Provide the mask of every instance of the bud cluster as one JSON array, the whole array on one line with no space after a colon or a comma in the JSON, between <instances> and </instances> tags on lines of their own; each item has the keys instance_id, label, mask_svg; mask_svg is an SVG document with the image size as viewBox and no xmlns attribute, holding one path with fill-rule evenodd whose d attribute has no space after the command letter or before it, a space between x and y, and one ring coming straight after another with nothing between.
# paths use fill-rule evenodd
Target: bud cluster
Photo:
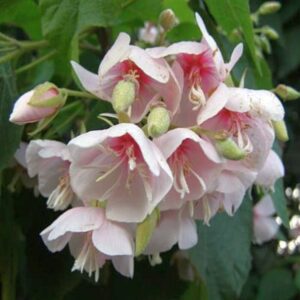
<instances>
[{"instance_id":1,"label":"bud cluster","mask_svg":"<svg viewBox=\"0 0 300 300\"><path fill-rule=\"evenodd\" d=\"M251 90L226 84L232 69L241 56L244 47L240 44L234 49L229 62L225 62L219 47L209 34L200 16L196 13L196 19L202 34L202 40L198 42L185 41L168 46L143 49L130 44L130 37L122 32L100 63L98 74L93 74L73 61L72 66L82 85L88 92L76 92L58 88L50 83L46 83L25 94L16 102L10 120L18 124L30 123L53 117L64 104L67 96L80 94L111 103L119 122L106 129L85 132L71 139L68 144L52 140L32 139L27 147L24 160L29 176L37 179L38 188L41 194L48 199L48 209L65 210L62 215L41 233L43 240L51 252L60 251L68 244L75 259L73 270L86 271L90 276L94 273L96 282L99 277L99 271L106 261L111 261L115 269L124 276L132 277L134 270L134 257L147 254L154 265L161 262L160 253L170 250L176 244L181 250L193 247L197 242L196 219L208 224L211 218L221 210L232 216L238 210L248 189L254 184L259 185L266 194L272 189L275 182L284 172L280 158L272 151L275 136L284 141L288 140L284 119L284 110L280 101L272 92L264 90ZM174 27L178 21L171 10L165 10L160 17L159 24L166 32ZM291 97L295 94L291 89L278 87L275 92ZM259 236L256 240L260 242L273 238L275 230L272 226L272 232L265 236ZM259 12L265 15L271 8L262 7ZM255 208L257 219L261 216L261 208ZM255 232L259 232L259 224L255 227Z\"/></svg>"}]
</instances>

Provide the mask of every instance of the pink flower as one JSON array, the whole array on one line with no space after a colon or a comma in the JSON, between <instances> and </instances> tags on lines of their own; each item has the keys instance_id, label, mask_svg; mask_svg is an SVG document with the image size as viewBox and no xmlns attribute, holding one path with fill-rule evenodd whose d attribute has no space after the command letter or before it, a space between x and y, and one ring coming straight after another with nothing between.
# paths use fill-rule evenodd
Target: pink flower
<instances>
[{"instance_id":1,"label":"pink flower","mask_svg":"<svg viewBox=\"0 0 300 300\"><path fill-rule=\"evenodd\" d=\"M263 167L259 172L256 179L255 183L264 187L268 189L274 189L275 184L278 179L284 176L284 167L282 162L279 156L272 150L271 149Z\"/></svg>"},{"instance_id":2,"label":"pink flower","mask_svg":"<svg viewBox=\"0 0 300 300\"><path fill-rule=\"evenodd\" d=\"M105 130L92 131L77 137L69 143L69 147L72 159L71 169L70 170L72 187L77 195L85 201L89 201L93 199L97 199L101 201L107 201L106 214L108 218L116 221L127 222L141 222L156 207L171 188L173 179L171 172L165 160L157 147L146 137L141 129L135 125L122 123Z\"/></svg>"},{"instance_id":3,"label":"pink flower","mask_svg":"<svg viewBox=\"0 0 300 300\"><path fill-rule=\"evenodd\" d=\"M196 219L203 220L205 224L209 225L210 219L220 210L225 210L228 215L233 216L240 206L247 190L253 183L256 177L256 173L241 166L235 165L228 162L223 165L223 169L215 180L215 185L210 188L195 204L194 210Z\"/></svg>"},{"instance_id":4,"label":"pink flower","mask_svg":"<svg viewBox=\"0 0 300 300\"><path fill-rule=\"evenodd\" d=\"M208 142L201 138L195 133L188 129L179 128L170 131L155 140L156 145L160 148L172 171L174 179L173 186L169 193L166 196L160 207L162 210L174 209L178 209L187 201L191 201L199 199L206 191L211 182L217 177L221 167L218 165L221 161L214 147Z\"/></svg>"},{"instance_id":5,"label":"pink flower","mask_svg":"<svg viewBox=\"0 0 300 300\"><path fill-rule=\"evenodd\" d=\"M160 218L158 225L153 234L149 243L144 252L144 254L151 255L155 255L170 250L174 245L178 243L179 249L188 249L192 247L197 244L198 238L196 224L192 217L189 204L186 204L182 209L178 210L170 210L162 212Z\"/></svg>"},{"instance_id":6,"label":"pink flower","mask_svg":"<svg viewBox=\"0 0 300 300\"><path fill-rule=\"evenodd\" d=\"M181 94L180 88L176 78L167 63L162 59L154 59L142 49L138 47L130 45L130 37L125 33L120 33L116 41L112 47L107 53L99 66L98 75L91 73L73 61L72 64L73 68L85 89L102 99L108 101L112 101L112 92L119 81L126 80L134 83L135 87L135 99L132 105L130 114L132 122L139 122L145 115L148 111L151 105L157 102L162 98L168 109L172 114L176 112L178 108Z\"/></svg>"},{"instance_id":7,"label":"pink flower","mask_svg":"<svg viewBox=\"0 0 300 300\"><path fill-rule=\"evenodd\" d=\"M75 258L75 262L72 270L87 271L90 277L95 271L95 281L98 281L99 275L99 270L104 264L106 260L111 260L116 270L120 272L122 275L132 277L133 275L133 256L134 252L133 239L130 233L124 225L110 221L106 219L104 209L97 207L76 207L67 211L62 215L41 233L44 242L51 252L60 251L69 243L71 253Z\"/></svg>"},{"instance_id":8,"label":"pink flower","mask_svg":"<svg viewBox=\"0 0 300 300\"><path fill-rule=\"evenodd\" d=\"M254 242L258 244L261 244L270 240L275 237L278 230L279 226L275 220L272 216L275 212L275 210L272 199L270 195L266 195L254 206L253 210Z\"/></svg>"},{"instance_id":9,"label":"pink flower","mask_svg":"<svg viewBox=\"0 0 300 300\"><path fill-rule=\"evenodd\" d=\"M221 84L226 78L233 67L241 55L243 50L242 45L238 45L234 51L229 63L225 64L220 51L212 37L208 33L202 20L198 14L196 14L197 21L200 29L202 31L203 37L201 43L193 42L181 42L173 44L167 48L163 47L159 47L147 50L152 57L159 58L172 55L176 58L173 64L173 70L179 81L182 86L183 91L179 109L177 113L174 117L173 123L179 126L194 126L197 122L197 117L203 114L205 117L211 109L216 110L221 109L225 104L227 100L227 94L225 85Z\"/></svg>"},{"instance_id":10,"label":"pink flower","mask_svg":"<svg viewBox=\"0 0 300 300\"><path fill-rule=\"evenodd\" d=\"M29 103L33 96L34 96L35 90L32 90L22 95L18 100L17 100L15 104L12 112L9 118L10 122L20 125L37 122L56 113L58 106L50 107L39 107L30 105ZM51 87L39 96L39 100L42 102L58 96L59 92L57 88Z\"/></svg>"},{"instance_id":11,"label":"pink flower","mask_svg":"<svg viewBox=\"0 0 300 300\"><path fill-rule=\"evenodd\" d=\"M150 22L145 22L144 27L140 29L138 33L139 39L147 43L151 44L155 44L155 43L157 40L159 35L159 31L158 27L154 24Z\"/></svg>"},{"instance_id":12,"label":"pink flower","mask_svg":"<svg viewBox=\"0 0 300 300\"><path fill-rule=\"evenodd\" d=\"M30 177L38 176L38 184L39 190L44 197L48 197L47 207L56 210L63 210L69 206L76 197L73 192L70 185L69 171L70 161L69 152L66 145L60 142L49 140L34 140L29 143L26 152L26 158L28 173Z\"/></svg>"}]
</instances>

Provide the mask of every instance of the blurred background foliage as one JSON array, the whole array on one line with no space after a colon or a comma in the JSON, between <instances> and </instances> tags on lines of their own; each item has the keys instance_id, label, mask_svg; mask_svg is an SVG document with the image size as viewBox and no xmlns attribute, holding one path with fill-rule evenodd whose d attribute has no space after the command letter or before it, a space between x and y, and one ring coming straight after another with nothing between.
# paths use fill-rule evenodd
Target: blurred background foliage
<instances>
[{"instance_id":1,"label":"blurred background foliage","mask_svg":"<svg viewBox=\"0 0 300 300\"><path fill-rule=\"evenodd\" d=\"M279 300L300 299L300 237L299 209L300 201L300 127L299 118L300 106L298 101L286 103L286 119L291 140L284 145L276 145L277 151L282 152L286 168L285 182L278 182L273 198L277 211L283 223L277 239L262 246L251 245L252 228L251 199L247 199L233 218L220 214L212 220L210 228L199 223L199 244L187 253L174 256L176 249L162 256L164 264L154 267L150 266L147 258L139 258L135 265L135 275L133 280L121 277L108 265L101 271L100 282L96 284L86 276L76 272L71 273L72 259L67 250L57 254L51 254L42 243L38 233L57 217L56 213L46 210L45 199L34 196L32 190L23 188L20 180L25 171L12 159L21 139L26 141L33 126L24 128L9 124L8 119L14 102L20 94L45 81L50 81L62 87L74 88L78 84L70 68L70 59L78 61L92 71L96 71L101 59L120 31L128 32L134 41L138 41L138 29L144 26L145 21L156 23L160 12L166 8L172 8L180 22L167 36L169 43L184 40L200 40L201 34L195 22L194 11L199 12L221 48L227 61L235 44L241 41L245 44L245 54L233 71L233 80L237 84L246 69L245 87L271 89L281 82L300 90L300 2L296 0L281 0L282 7L277 13L260 16L258 21L254 14L265 1L259 0L54 0L0 0L0 128L0 143L1 147L0 166L0 258L1 292L3 300L24 299L32 300L121 299L144 299L217 300L221 299L262 300ZM109 104L101 102L83 102L72 98L45 131L38 133L34 137L70 140L70 132L78 133L83 123L90 129L102 128L106 125L96 117L101 112L110 110ZM276 40L261 31L264 26L270 26L280 35ZM185 271L193 268L192 281L187 281Z\"/></svg>"}]
</instances>

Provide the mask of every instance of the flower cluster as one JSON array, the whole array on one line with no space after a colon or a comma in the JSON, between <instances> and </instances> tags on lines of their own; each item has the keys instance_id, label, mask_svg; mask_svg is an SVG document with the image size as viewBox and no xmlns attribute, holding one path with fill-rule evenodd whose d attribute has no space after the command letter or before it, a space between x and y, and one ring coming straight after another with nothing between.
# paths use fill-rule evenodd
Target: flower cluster
<instances>
[{"instance_id":1,"label":"flower cluster","mask_svg":"<svg viewBox=\"0 0 300 300\"><path fill-rule=\"evenodd\" d=\"M278 98L270 91L249 89L231 86L227 83L232 69L242 54L243 48L241 44L235 48L228 63L226 63L216 43L197 13L196 17L203 39L199 42L184 41L169 46L143 49L130 44L130 37L122 32L100 63L98 74L92 74L74 61L72 66L82 85L88 92L98 98L111 103L119 123L107 129L87 132L75 137L67 144L51 140L31 140L26 151L26 166L30 177L37 176L39 192L46 198L48 207L55 210L67 210L53 223L40 234L51 252L60 251L68 244L75 261L73 269L95 274L95 281L99 276L99 270L106 261L111 261L115 269L125 276L132 277L134 269L134 257L142 254L150 256L152 263L160 263L159 253L170 250L176 243L180 249L188 249L197 243L197 234L195 220L201 220L208 225L212 217L221 210L232 216L237 211L249 187L256 183L266 191L272 188L275 182L284 172L280 158L271 150L276 133L283 123L284 109ZM37 90L26 93L16 103L10 121L20 124L35 122L54 115L65 102L65 97L55 85L47 84ZM274 212L272 207L265 213L265 203L254 208L255 241L259 243L271 238L276 232L277 228L271 216Z\"/></svg>"}]
</instances>

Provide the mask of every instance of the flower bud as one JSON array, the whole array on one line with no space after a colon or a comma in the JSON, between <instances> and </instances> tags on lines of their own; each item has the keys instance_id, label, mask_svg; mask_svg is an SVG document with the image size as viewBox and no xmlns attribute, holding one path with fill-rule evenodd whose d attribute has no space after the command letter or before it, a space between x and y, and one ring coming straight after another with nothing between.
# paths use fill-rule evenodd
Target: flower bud
<instances>
[{"instance_id":1,"label":"flower bud","mask_svg":"<svg viewBox=\"0 0 300 300\"><path fill-rule=\"evenodd\" d=\"M246 157L246 152L239 147L231 138L227 138L223 140L217 140L215 144L216 147L219 153L224 157L230 160L240 160Z\"/></svg>"},{"instance_id":2,"label":"flower bud","mask_svg":"<svg viewBox=\"0 0 300 300\"><path fill-rule=\"evenodd\" d=\"M62 96L58 88L53 84L47 82L40 85L35 88L35 89L28 92L23 95L17 100L15 104L9 120L13 123L20 125L37 122L51 116L55 114L59 108L59 107L63 105L65 101L65 97Z\"/></svg>"},{"instance_id":3,"label":"flower bud","mask_svg":"<svg viewBox=\"0 0 300 300\"><path fill-rule=\"evenodd\" d=\"M146 217L146 218L143 222L138 224L137 226L136 233L136 241L135 254L136 256L140 255L144 251L148 244L152 236L153 232L156 227L157 223L159 219L159 211L158 209L154 209L152 213Z\"/></svg>"},{"instance_id":4,"label":"flower bud","mask_svg":"<svg viewBox=\"0 0 300 300\"><path fill-rule=\"evenodd\" d=\"M34 93L28 103L31 106L39 108L56 107L58 107L64 105L66 97L63 96L58 88L53 84L49 82L45 82L45 83L39 85L34 89Z\"/></svg>"},{"instance_id":5,"label":"flower bud","mask_svg":"<svg viewBox=\"0 0 300 300\"><path fill-rule=\"evenodd\" d=\"M269 1L264 3L259 7L258 13L261 15L264 15L271 14L275 13L280 10L282 4L276 1Z\"/></svg>"},{"instance_id":6,"label":"flower bud","mask_svg":"<svg viewBox=\"0 0 300 300\"><path fill-rule=\"evenodd\" d=\"M284 100L287 101L291 100L295 100L299 98L300 98L300 92L299 92L293 88L289 86L287 86L283 84L279 84L275 89L274 92Z\"/></svg>"},{"instance_id":7,"label":"flower bud","mask_svg":"<svg viewBox=\"0 0 300 300\"><path fill-rule=\"evenodd\" d=\"M171 9L164 9L166 10L162 11L159 17L159 23L161 26L165 31L169 31L175 27L179 22L176 16L175 15L174 11Z\"/></svg>"},{"instance_id":8,"label":"flower bud","mask_svg":"<svg viewBox=\"0 0 300 300\"><path fill-rule=\"evenodd\" d=\"M268 38L272 40L277 40L279 37L278 33L271 27L269 26L265 26L261 28L261 32L265 34L267 38Z\"/></svg>"},{"instance_id":9,"label":"flower bud","mask_svg":"<svg viewBox=\"0 0 300 300\"><path fill-rule=\"evenodd\" d=\"M118 113L124 112L127 111L130 106L131 106L135 99L135 85L132 81L126 80L120 80L116 85L113 90L112 97L112 103L114 110Z\"/></svg>"},{"instance_id":10,"label":"flower bud","mask_svg":"<svg viewBox=\"0 0 300 300\"><path fill-rule=\"evenodd\" d=\"M148 134L152 137L157 137L165 133L168 129L170 125L170 115L167 109L159 106L152 109L148 116L147 124L148 128Z\"/></svg>"},{"instance_id":11,"label":"flower bud","mask_svg":"<svg viewBox=\"0 0 300 300\"><path fill-rule=\"evenodd\" d=\"M285 123L282 119L281 121L272 121L273 126L277 139L283 142L287 142L289 139L287 128Z\"/></svg>"}]
</instances>

